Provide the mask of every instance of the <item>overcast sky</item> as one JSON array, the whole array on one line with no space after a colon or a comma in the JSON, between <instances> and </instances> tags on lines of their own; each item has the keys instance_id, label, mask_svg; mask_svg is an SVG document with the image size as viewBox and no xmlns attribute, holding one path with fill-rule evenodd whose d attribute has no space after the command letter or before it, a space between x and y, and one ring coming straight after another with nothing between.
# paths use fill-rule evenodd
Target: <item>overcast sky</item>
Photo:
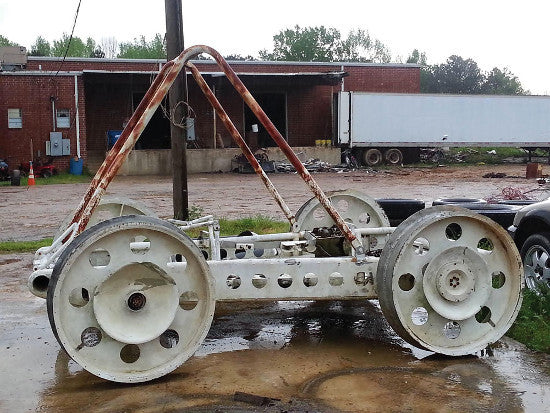
<instances>
[{"instance_id":1,"label":"overcast sky","mask_svg":"<svg viewBox=\"0 0 550 413\"><path fill-rule=\"evenodd\" d=\"M183 1L185 45L208 44L225 55L234 53L257 55L259 49L272 49L272 38L279 30L296 25L305 26L322 25L336 27L345 36L350 29L359 28L365 29L388 46L395 61L400 56L404 61L413 49L417 48L427 54L429 64L443 63L452 53L475 60L483 70L508 67L533 94L550 94L550 54L547 49L550 38L550 2L543 0L465 0L447 1L443 0L329 1L320 0L312 1L289 0L266 1L231 0L227 1ZM156 33L165 33L164 1L96 0L83 0L74 34L84 39L89 36L99 42L103 38L113 36L120 42L144 35L149 39ZM39 34L50 41L60 38L63 32L70 33L78 0L0 0L0 35L29 48Z\"/></svg>"}]
</instances>

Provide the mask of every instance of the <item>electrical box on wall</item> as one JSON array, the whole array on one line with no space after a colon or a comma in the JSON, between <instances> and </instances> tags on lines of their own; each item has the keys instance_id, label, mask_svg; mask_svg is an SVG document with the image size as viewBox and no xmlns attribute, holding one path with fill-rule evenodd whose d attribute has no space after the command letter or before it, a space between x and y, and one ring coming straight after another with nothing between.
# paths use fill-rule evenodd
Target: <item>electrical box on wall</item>
<instances>
[{"instance_id":1,"label":"electrical box on wall","mask_svg":"<svg viewBox=\"0 0 550 413\"><path fill-rule=\"evenodd\" d=\"M63 154L62 143L62 133L60 132L50 132L50 155L53 156L62 156Z\"/></svg>"},{"instance_id":2,"label":"electrical box on wall","mask_svg":"<svg viewBox=\"0 0 550 413\"><path fill-rule=\"evenodd\" d=\"M62 139L62 132L50 132L50 140L46 142L46 155L51 156L59 156L70 155L70 139Z\"/></svg>"},{"instance_id":3,"label":"electrical box on wall","mask_svg":"<svg viewBox=\"0 0 550 413\"><path fill-rule=\"evenodd\" d=\"M70 139L62 139L62 155L70 155Z\"/></svg>"},{"instance_id":4,"label":"electrical box on wall","mask_svg":"<svg viewBox=\"0 0 550 413\"><path fill-rule=\"evenodd\" d=\"M187 139L188 141L192 141L196 140L195 129L195 119L193 118L187 118L186 121Z\"/></svg>"}]
</instances>

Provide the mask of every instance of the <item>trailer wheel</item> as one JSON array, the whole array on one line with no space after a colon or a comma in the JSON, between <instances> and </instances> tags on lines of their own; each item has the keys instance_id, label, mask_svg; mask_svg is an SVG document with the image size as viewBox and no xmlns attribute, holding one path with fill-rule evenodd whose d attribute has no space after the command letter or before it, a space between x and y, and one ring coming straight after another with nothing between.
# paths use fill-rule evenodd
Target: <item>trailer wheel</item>
<instances>
[{"instance_id":1,"label":"trailer wheel","mask_svg":"<svg viewBox=\"0 0 550 413\"><path fill-rule=\"evenodd\" d=\"M375 148L373 148L366 150L363 154L363 159L364 163L368 166L377 166L381 164L382 162L382 154L380 150Z\"/></svg>"},{"instance_id":2,"label":"trailer wheel","mask_svg":"<svg viewBox=\"0 0 550 413\"><path fill-rule=\"evenodd\" d=\"M386 163L392 165L401 165L403 162L403 155L401 151L396 148L392 148L385 151L384 156Z\"/></svg>"}]
</instances>

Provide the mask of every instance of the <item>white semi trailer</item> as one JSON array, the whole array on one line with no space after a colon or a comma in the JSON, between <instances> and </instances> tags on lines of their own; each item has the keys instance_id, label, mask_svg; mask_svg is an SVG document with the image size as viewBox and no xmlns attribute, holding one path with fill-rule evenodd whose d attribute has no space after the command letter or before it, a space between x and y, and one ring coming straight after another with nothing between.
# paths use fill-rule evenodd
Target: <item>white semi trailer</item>
<instances>
[{"instance_id":1,"label":"white semi trailer","mask_svg":"<svg viewBox=\"0 0 550 413\"><path fill-rule=\"evenodd\" d=\"M352 92L339 92L337 102L337 134L339 146L346 148L351 148L359 159L369 166L374 166L382 163L399 164L403 162L404 155L413 159L419 155L419 148L472 146L472 147L495 146L507 147L550 148L550 96L459 95L427 94L399 94Z\"/></svg>"}]
</instances>

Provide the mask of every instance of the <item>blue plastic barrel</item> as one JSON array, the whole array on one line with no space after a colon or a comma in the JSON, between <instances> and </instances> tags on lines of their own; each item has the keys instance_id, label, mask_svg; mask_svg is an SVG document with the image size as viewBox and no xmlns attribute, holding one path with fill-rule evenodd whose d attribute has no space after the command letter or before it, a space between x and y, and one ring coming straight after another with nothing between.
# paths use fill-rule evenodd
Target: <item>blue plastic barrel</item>
<instances>
[{"instance_id":1,"label":"blue plastic barrel","mask_svg":"<svg viewBox=\"0 0 550 413\"><path fill-rule=\"evenodd\" d=\"M70 158L70 171L69 169L70 174L77 175L82 175L83 169L83 159L74 157L76 158Z\"/></svg>"}]
</instances>

